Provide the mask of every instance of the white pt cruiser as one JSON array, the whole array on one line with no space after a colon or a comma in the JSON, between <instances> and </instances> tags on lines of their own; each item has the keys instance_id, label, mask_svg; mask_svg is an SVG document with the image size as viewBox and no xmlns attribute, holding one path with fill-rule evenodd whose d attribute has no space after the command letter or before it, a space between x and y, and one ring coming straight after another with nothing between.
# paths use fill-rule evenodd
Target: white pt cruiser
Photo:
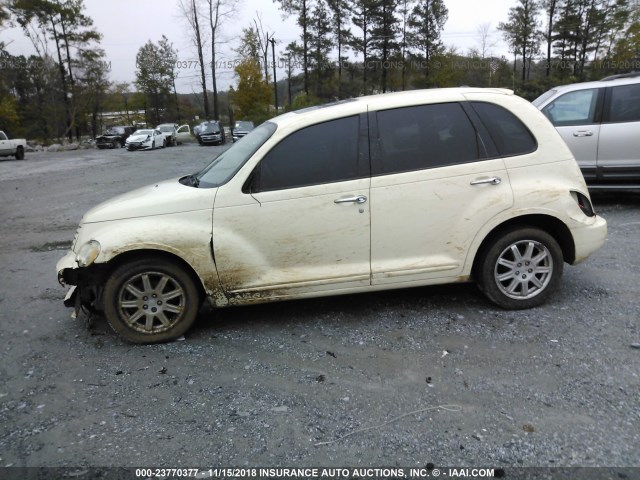
<instances>
[{"instance_id":1,"label":"white pt cruiser","mask_svg":"<svg viewBox=\"0 0 640 480\"><path fill-rule=\"evenodd\" d=\"M204 300L218 307L475 280L489 299L506 309L530 308L541 304L559 285L564 263L579 264L604 243L607 222L594 213L585 183L574 157L549 121L534 107L508 90L457 88L387 94L353 99L281 115L259 126L198 173L141 188L98 205L83 216L71 251L57 263L59 281L72 286L65 304L103 313L112 328L129 342L150 343L167 341L182 335L193 324Z\"/></svg>"}]
</instances>

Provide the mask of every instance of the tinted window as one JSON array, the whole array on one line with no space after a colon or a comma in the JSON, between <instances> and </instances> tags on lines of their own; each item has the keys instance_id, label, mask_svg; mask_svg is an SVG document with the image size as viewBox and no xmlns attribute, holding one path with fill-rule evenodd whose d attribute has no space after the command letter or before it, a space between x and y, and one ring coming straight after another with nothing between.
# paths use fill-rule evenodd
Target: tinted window
<instances>
[{"instance_id":1,"label":"tinted window","mask_svg":"<svg viewBox=\"0 0 640 480\"><path fill-rule=\"evenodd\" d=\"M598 89L586 89L571 92L564 94L548 105L542 111L555 126L583 125L594 123L598 94Z\"/></svg>"},{"instance_id":2,"label":"tinted window","mask_svg":"<svg viewBox=\"0 0 640 480\"><path fill-rule=\"evenodd\" d=\"M231 179L245 163L271 136L276 130L276 125L269 122L265 122L245 136L242 142L234 143L232 147L226 150L215 159L196 176L200 188L216 187L222 185Z\"/></svg>"},{"instance_id":3,"label":"tinted window","mask_svg":"<svg viewBox=\"0 0 640 480\"><path fill-rule=\"evenodd\" d=\"M256 186L259 191L263 191L283 189L334 182L358 178L358 144L359 122L358 117L349 117L315 125L299 130L288 136L267 153L260 163L257 171Z\"/></svg>"},{"instance_id":4,"label":"tinted window","mask_svg":"<svg viewBox=\"0 0 640 480\"><path fill-rule=\"evenodd\" d=\"M476 131L459 103L448 103L402 108L377 112L378 136L378 150L375 156L375 174L384 174L418 170L474 161L478 159L478 144Z\"/></svg>"},{"instance_id":5,"label":"tinted window","mask_svg":"<svg viewBox=\"0 0 640 480\"><path fill-rule=\"evenodd\" d=\"M533 136L527 128L514 114L502 107L494 104L479 102L472 102L473 107L488 131L501 156L509 156L520 155L532 152L537 148L537 143Z\"/></svg>"},{"instance_id":6,"label":"tinted window","mask_svg":"<svg viewBox=\"0 0 640 480\"><path fill-rule=\"evenodd\" d=\"M611 100L609 118L609 122L633 122L640 121L640 83L635 84L616 86L611 89Z\"/></svg>"}]
</instances>

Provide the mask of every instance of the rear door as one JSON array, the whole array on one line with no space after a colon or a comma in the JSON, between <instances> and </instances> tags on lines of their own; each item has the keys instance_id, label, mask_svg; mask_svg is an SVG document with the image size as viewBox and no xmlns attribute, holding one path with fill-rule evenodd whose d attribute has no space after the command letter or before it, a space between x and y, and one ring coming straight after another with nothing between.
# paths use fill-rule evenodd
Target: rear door
<instances>
[{"instance_id":1,"label":"rear door","mask_svg":"<svg viewBox=\"0 0 640 480\"><path fill-rule=\"evenodd\" d=\"M575 157L587 181L596 181L597 175L598 141L600 133L600 122L604 92L604 88L591 88L571 91L561 95L541 110L554 125Z\"/></svg>"},{"instance_id":2,"label":"rear door","mask_svg":"<svg viewBox=\"0 0 640 480\"><path fill-rule=\"evenodd\" d=\"M393 109L372 113L371 124L376 123L373 129L371 202L372 242L371 247L372 285L428 281L435 278L455 276L462 272L469 246L482 226L500 212L513 206L513 197L505 165L501 158L490 158L461 103L455 102Z\"/></svg>"},{"instance_id":3,"label":"rear door","mask_svg":"<svg viewBox=\"0 0 640 480\"><path fill-rule=\"evenodd\" d=\"M603 182L608 183L640 185L640 83L614 86L607 89L603 119L600 134L597 164Z\"/></svg>"}]
</instances>

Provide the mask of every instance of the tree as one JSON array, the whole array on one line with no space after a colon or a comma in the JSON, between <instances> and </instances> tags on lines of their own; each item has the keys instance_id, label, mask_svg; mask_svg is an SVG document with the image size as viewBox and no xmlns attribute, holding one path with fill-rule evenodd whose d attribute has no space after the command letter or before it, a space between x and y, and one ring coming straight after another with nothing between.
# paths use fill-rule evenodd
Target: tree
<instances>
[{"instance_id":1,"label":"tree","mask_svg":"<svg viewBox=\"0 0 640 480\"><path fill-rule=\"evenodd\" d=\"M400 20L400 40L401 70L401 89L405 91L407 82L406 80L407 64L407 60L409 49L409 21L410 21L413 4L413 0L400 0L399 6Z\"/></svg>"},{"instance_id":2,"label":"tree","mask_svg":"<svg viewBox=\"0 0 640 480\"><path fill-rule=\"evenodd\" d=\"M279 61L284 61L286 66L285 68L287 76L287 87L288 105L292 105L293 100L292 93L292 76L295 69L296 64L299 60L301 56L301 49L295 42L291 42L286 48L284 52L283 56Z\"/></svg>"},{"instance_id":3,"label":"tree","mask_svg":"<svg viewBox=\"0 0 640 480\"><path fill-rule=\"evenodd\" d=\"M413 14L409 21L410 33L410 45L419 52L424 61L424 69L425 79L429 79L429 63L433 55L442 53L443 47L441 40L441 33L448 18L448 10L443 1L444 0L420 0L413 10Z\"/></svg>"},{"instance_id":4,"label":"tree","mask_svg":"<svg viewBox=\"0 0 640 480\"><path fill-rule=\"evenodd\" d=\"M323 85L329 65L328 56L333 46L330 35L331 31L331 18L326 4L324 0L317 0L317 2L309 23L309 41L310 57L314 67L316 80L315 91L315 96L321 96L323 93Z\"/></svg>"},{"instance_id":5,"label":"tree","mask_svg":"<svg viewBox=\"0 0 640 480\"><path fill-rule=\"evenodd\" d=\"M504 39L509 45L514 54L520 53L522 59L522 82L526 80L527 64L538 51L540 40L540 34L538 20L537 21L539 6L535 0L518 0L518 5L509 9L508 22L501 22L497 28L503 32Z\"/></svg>"},{"instance_id":6,"label":"tree","mask_svg":"<svg viewBox=\"0 0 640 480\"><path fill-rule=\"evenodd\" d=\"M244 58L234 70L238 78L238 83L232 94L232 99L234 106L234 118L251 120L257 123L261 123L268 118L271 95L271 90L268 84L264 82L262 71L258 62L253 58Z\"/></svg>"},{"instance_id":7,"label":"tree","mask_svg":"<svg viewBox=\"0 0 640 480\"><path fill-rule=\"evenodd\" d=\"M100 40L101 36L93 27L93 20L84 14L84 0L14 0L10 7L18 22L27 37L31 39L42 60L47 56L47 39L54 42L58 70L61 83L61 100L65 107L66 125L65 135L71 140L74 129L77 137L81 134L77 125L81 122L77 116L73 49L78 52L91 48L91 44Z\"/></svg>"},{"instance_id":8,"label":"tree","mask_svg":"<svg viewBox=\"0 0 640 480\"><path fill-rule=\"evenodd\" d=\"M216 74L217 64L217 45L219 41L219 31L225 21L235 13L235 8L236 2L227 0L206 0L209 8L209 22L211 34L211 69L213 92L213 101L214 117L219 120L219 108L217 82Z\"/></svg>"},{"instance_id":9,"label":"tree","mask_svg":"<svg viewBox=\"0 0 640 480\"><path fill-rule=\"evenodd\" d=\"M161 111L167 103L167 99L171 91L173 79L172 68L175 63L165 57L167 53L162 51L162 48L166 48L168 44L168 39L163 36L164 46L156 45L149 40L144 46L140 48L136 56L136 79L134 83L140 91L144 93L145 97L145 109L148 118L147 122L154 124L160 123L164 115Z\"/></svg>"},{"instance_id":10,"label":"tree","mask_svg":"<svg viewBox=\"0 0 640 480\"><path fill-rule=\"evenodd\" d=\"M383 93L387 91L387 78L389 67L389 59L398 47L397 41L398 25L395 15L398 5L397 0L379 0L378 6L374 11L372 18L373 21L371 31L371 52L377 54L381 71L381 89Z\"/></svg>"},{"instance_id":11,"label":"tree","mask_svg":"<svg viewBox=\"0 0 640 480\"><path fill-rule=\"evenodd\" d=\"M173 48L173 44L169 41L167 37L163 35L161 39L158 43L159 54L165 63L166 74L169 78L175 102L175 116L180 120L180 109L176 87L176 83L175 82L178 75L176 72L176 67L178 60L178 52ZM170 116L174 118L174 115Z\"/></svg>"},{"instance_id":12,"label":"tree","mask_svg":"<svg viewBox=\"0 0 640 480\"><path fill-rule=\"evenodd\" d=\"M351 6L347 0L327 0L328 6L332 14L330 22L334 41L336 41L338 60L338 97L342 98L343 94L342 87L342 77L343 55L348 40L351 34L349 27L349 16L351 12Z\"/></svg>"},{"instance_id":13,"label":"tree","mask_svg":"<svg viewBox=\"0 0 640 480\"><path fill-rule=\"evenodd\" d=\"M180 0L179 5L183 15L191 28L193 36L193 42L197 52L200 71L200 78L203 97L203 105L205 117L208 119L210 114L206 78L203 50L203 39L201 34L200 25L198 14L198 5L196 4L196 0Z\"/></svg>"},{"instance_id":14,"label":"tree","mask_svg":"<svg viewBox=\"0 0 640 480\"><path fill-rule=\"evenodd\" d=\"M302 51L303 61L304 83L304 91L308 96L309 90L308 54L309 50L309 40L310 6L310 0L277 0L282 10L286 13L292 15L294 14L298 16L297 23L302 29Z\"/></svg>"},{"instance_id":15,"label":"tree","mask_svg":"<svg viewBox=\"0 0 640 480\"><path fill-rule=\"evenodd\" d=\"M98 135L99 125L98 118L108 89L110 85L105 69L104 55L104 51L97 49L95 50L84 50L80 52L80 56L78 60L78 94L82 104L79 109L79 111L83 118L90 117L90 131L93 139Z\"/></svg>"},{"instance_id":16,"label":"tree","mask_svg":"<svg viewBox=\"0 0 640 480\"><path fill-rule=\"evenodd\" d=\"M546 77L550 77L551 67L551 55L553 39L554 25L556 10L558 4L558 0L542 0L542 6L545 11L547 22L547 28L544 37L547 43L546 64Z\"/></svg>"},{"instance_id":17,"label":"tree","mask_svg":"<svg viewBox=\"0 0 640 480\"><path fill-rule=\"evenodd\" d=\"M362 54L363 58L363 85L364 93L368 94L368 67L370 51L372 42L371 36L371 31L373 27L375 11L378 6L378 0L355 0L352 6L352 10L353 14L352 19L353 24L362 32L362 36L353 35L351 39L351 47L356 52Z\"/></svg>"}]
</instances>

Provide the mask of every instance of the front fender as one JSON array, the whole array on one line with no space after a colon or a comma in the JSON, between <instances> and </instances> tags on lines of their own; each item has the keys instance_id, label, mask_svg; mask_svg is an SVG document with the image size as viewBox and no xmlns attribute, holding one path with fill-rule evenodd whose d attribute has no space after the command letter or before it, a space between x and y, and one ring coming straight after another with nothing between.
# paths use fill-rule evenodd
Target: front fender
<instances>
[{"instance_id":1,"label":"front fender","mask_svg":"<svg viewBox=\"0 0 640 480\"><path fill-rule=\"evenodd\" d=\"M152 250L164 252L177 256L191 267L199 279L206 293L215 297L219 304L220 289L217 271L211 248L212 229L210 209L194 211L83 224L80 228L74 250L58 261L58 272L65 268L79 268L75 262L75 255L85 243L94 240L100 243L101 251L93 264L97 265L110 263L123 254L136 251L147 251Z\"/></svg>"}]
</instances>

